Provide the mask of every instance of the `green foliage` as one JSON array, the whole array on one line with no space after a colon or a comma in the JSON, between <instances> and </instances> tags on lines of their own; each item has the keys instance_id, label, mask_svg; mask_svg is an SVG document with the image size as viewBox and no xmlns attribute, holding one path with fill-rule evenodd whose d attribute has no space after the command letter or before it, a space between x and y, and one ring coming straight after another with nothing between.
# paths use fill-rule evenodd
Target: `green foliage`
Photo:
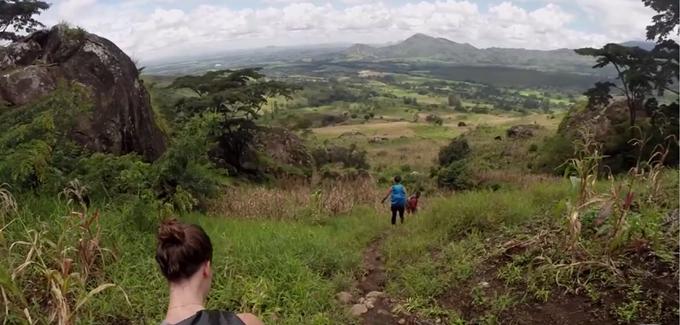
<instances>
[{"instance_id":1,"label":"green foliage","mask_svg":"<svg viewBox=\"0 0 680 325\"><path fill-rule=\"evenodd\" d=\"M441 166L446 166L456 161L461 160L467 157L470 152L470 147L466 138L461 136L454 139L446 146L441 148L438 155L438 161Z\"/></svg>"},{"instance_id":2,"label":"green foliage","mask_svg":"<svg viewBox=\"0 0 680 325\"><path fill-rule=\"evenodd\" d=\"M44 27L44 25L32 17L39 14L50 7L50 4L44 1L28 0L0 0L0 40L16 41L21 37L20 33L29 33L34 31L40 27Z\"/></svg>"},{"instance_id":3,"label":"green foliage","mask_svg":"<svg viewBox=\"0 0 680 325\"><path fill-rule=\"evenodd\" d=\"M572 140L561 133L557 133L556 135L545 139L543 143L541 144L539 153L533 166L535 166L535 170L547 173L551 173L557 175L563 175L566 167L565 163L573 154L574 150Z\"/></svg>"},{"instance_id":4,"label":"green foliage","mask_svg":"<svg viewBox=\"0 0 680 325\"><path fill-rule=\"evenodd\" d=\"M471 188L474 186L470 172L467 165L469 163L465 160L457 160L439 169L436 176L438 187L456 190L466 190Z\"/></svg>"},{"instance_id":5,"label":"green foliage","mask_svg":"<svg viewBox=\"0 0 680 325\"><path fill-rule=\"evenodd\" d=\"M152 169L151 164L143 162L140 156L133 154L118 156L101 153L95 153L89 156L85 156L78 161L74 169L69 175L68 179L78 179L84 184L97 196L115 197L120 194L129 194L140 197L143 196L152 197L151 193L146 192L152 187L150 176Z\"/></svg>"},{"instance_id":6,"label":"green foliage","mask_svg":"<svg viewBox=\"0 0 680 325\"><path fill-rule=\"evenodd\" d=\"M6 180L18 190L35 189L49 181L56 182L62 181L61 177L74 167L69 165L57 165L65 149L69 148L70 142L68 132L76 122L76 117L90 110L91 104L87 91L82 87L75 85L61 85L54 93L34 103L20 107L3 109L0 113L0 129L5 130L0 136L0 152L4 153L0 158L0 179Z\"/></svg>"},{"instance_id":7,"label":"green foliage","mask_svg":"<svg viewBox=\"0 0 680 325\"><path fill-rule=\"evenodd\" d=\"M443 120L439 115L435 114L430 114L426 116L426 121L431 123L437 126L442 126L443 124Z\"/></svg>"},{"instance_id":8,"label":"green foliage","mask_svg":"<svg viewBox=\"0 0 680 325\"><path fill-rule=\"evenodd\" d=\"M196 115L188 121L180 131L164 154L154 164L153 182L158 196L164 203L168 203L175 207L185 210L214 195L221 180L224 176L216 169L208 156L208 152L215 146L209 135L220 121L220 115L215 113Z\"/></svg>"},{"instance_id":9,"label":"green foliage","mask_svg":"<svg viewBox=\"0 0 680 325\"><path fill-rule=\"evenodd\" d=\"M657 44L652 51L647 51L637 47L627 47L617 44L607 44L602 49L584 48L575 51L579 54L597 57L597 64L592 68L600 68L611 65L615 68L621 85L620 89L626 98L629 114L630 125L636 125L637 112L645 107L649 108L648 101L657 99L652 98L652 92L656 91L656 96L662 96L666 90L678 95L677 87L671 87L678 80L679 74L678 58L680 54L680 48L673 38L668 38L669 33L678 27L678 5L676 1L656 0L643 0L645 6L650 7L659 13L652 18L653 24L647 27L647 36L649 40L656 40ZM611 88L618 86L610 82L599 82L585 93L589 98L590 105L607 104L610 97L609 93ZM673 102L678 102L676 97Z\"/></svg>"},{"instance_id":10,"label":"green foliage","mask_svg":"<svg viewBox=\"0 0 680 325\"><path fill-rule=\"evenodd\" d=\"M353 144L348 147L336 146L320 147L313 150L312 155L318 169L325 165L339 163L345 168L349 168L366 169L370 168L366 156L366 151L360 149L355 145Z\"/></svg>"},{"instance_id":11,"label":"green foliage","mask_svg":"<svg viewBox=\"0 0 680 325\"><path fill-rule=\"evenodd\" d=\"M243 160L250 152L256 128L254 121L259 118L261 109L269 97L282 96L288 98L298 88L278 81L266 80L256 67L234 71L230 70L211 71L199 76L185 76L175 79L169 88L178 89L190 89L197 95L192 97L183 97L175 104L173 116L178 124L186 123L196 116L210 112L215 115L214 119L215 123L210 123L211 129L207 132L208 141L217 142L217 148L211 152L216 160L221 162L222 167L228 166L237 170L243 170Z\"/></svg>"},{"instance_id":12,"label":"green foliage","mask_svg":"<svg viewBox=\"0 0 680 325\"><path fill-rule=\"evenodd\" d=\"M664 40L670 35L677 26L680 19L680 6L677 1L667 0L643 0L644 4L657 12L658 14L652 17L653 24L648 26L647 27L647 40Z\"/></svg>"}]
</instances>

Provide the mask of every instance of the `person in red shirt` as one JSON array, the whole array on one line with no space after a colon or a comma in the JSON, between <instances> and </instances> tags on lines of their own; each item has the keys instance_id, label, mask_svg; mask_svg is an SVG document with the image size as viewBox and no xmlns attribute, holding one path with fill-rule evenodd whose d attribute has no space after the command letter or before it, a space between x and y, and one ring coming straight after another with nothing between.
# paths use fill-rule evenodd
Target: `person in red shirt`
<instances>
[{"instance_id":1,"label":"person in red shirt","mask_svg":"<svg viewBox=\"0 0 680 325\"><path fill-rule=\"evenodd\" d=\"M406 212L410 214L415 214L417 211L418 201L420 197L420 191L416 191L415 194L408 198L406 206Z\"/></svg>"}]
</instances>

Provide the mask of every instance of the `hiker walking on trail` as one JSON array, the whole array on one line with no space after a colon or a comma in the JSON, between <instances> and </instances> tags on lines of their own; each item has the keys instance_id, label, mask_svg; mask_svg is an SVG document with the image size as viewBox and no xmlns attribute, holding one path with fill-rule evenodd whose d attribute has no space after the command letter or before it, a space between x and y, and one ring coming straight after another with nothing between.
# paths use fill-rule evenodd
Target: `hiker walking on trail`
<instances>
[{"instance_id":1,"label":"hiker walking on trail","mask_svg":"<svg viewBox=\"0 0 680 325\"><path fill-rule=\"evenodd\" d=\"M420 196L420 191L416 191L415 194L408 198L406 205L406 212L409 214L415 214L417 211L418 207L418 203Z\"/></svg>"},{"instance_id":2,"label":"hiker walking on trail","mask_svg":"<svg viewBox=\"0 0 680 325\"><path fill-rule=\"evenodd\" d=\"M386 195L381 202L384 203L388 197L391 197L391 221L392 225L396 225L396 218L398 212L399 214L400 220L403 225L404 219L404 214L406 203L407 194L405 187L401 183L401 176L395 176L393 185L391 186Z\"/></svg>"}]
</instances>

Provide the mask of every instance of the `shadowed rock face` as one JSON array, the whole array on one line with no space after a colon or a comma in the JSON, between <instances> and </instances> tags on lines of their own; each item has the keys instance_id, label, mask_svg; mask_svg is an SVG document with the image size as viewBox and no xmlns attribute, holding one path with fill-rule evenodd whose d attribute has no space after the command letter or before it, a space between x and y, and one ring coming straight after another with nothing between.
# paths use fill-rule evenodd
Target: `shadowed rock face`
<instances>
[{"instance_id":1,"label":"shadowed rock face","mask_svg":"<svg viewBox=\"0 0 680 325\"><path fill-rule=\"evenodd\" d=\"M116 154L123 154L135 152L141 155L147 160L154 160L162 154L166 146L165 137L156 125L150 103L149 95L139 79L138 70L130 58L112 42L92 34L62 26L56 26L50 30L36 32L6 48L0 48L0 100L19 106L36 100L48 94L55 89L61 80L86 86L90 91L94 109L89 115L80 117L75 128L70 133L74 141L91 150Z\"/></svg>"}]
</instances>

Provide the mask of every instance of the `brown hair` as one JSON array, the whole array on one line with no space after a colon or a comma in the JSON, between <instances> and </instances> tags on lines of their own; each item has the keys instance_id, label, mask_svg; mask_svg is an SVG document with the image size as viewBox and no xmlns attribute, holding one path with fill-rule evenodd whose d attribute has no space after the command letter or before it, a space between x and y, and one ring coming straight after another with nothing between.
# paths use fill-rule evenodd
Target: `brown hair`
<instances>
[{"instance_id":1,"label":"brown hair","mask_svg":"<svg viewBox=\"0 0 680 325\"><path fill-rule=\"evenodd\" d=\"M157 237L158 241L156 253L156 260L158 263L161 271L168 281L173 282L189 278L198 271L201 264L212 259L212 245L210 239L203 229L199 226L194 224L185 224L174 219L163 221L159 228Z\"/></svg>"}]
</instances>

